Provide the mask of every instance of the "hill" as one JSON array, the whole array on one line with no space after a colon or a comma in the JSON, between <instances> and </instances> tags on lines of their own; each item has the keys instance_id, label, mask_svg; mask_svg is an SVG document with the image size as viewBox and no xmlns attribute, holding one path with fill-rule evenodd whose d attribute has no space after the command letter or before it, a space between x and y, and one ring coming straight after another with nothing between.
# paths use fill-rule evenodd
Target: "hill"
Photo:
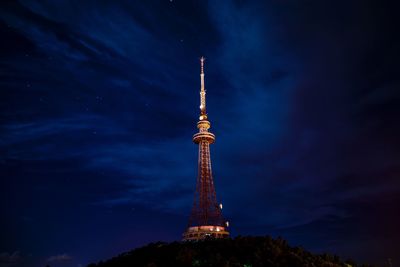
<instances>
[{"instance_id":1,"label":"hill","mask_svg":"<svg viewBox=\"0 0 400 267\"><path fill-rule=\"evenodd\" d=\"M166 243L160 242L151 244L125 253L106 261L88 265L88 267L120 267L145 266L149 267L166 266L197 266L230 267L234 266L247 267L291 267L304 266L313 267L372 266L370 265L358 265L351 260L343 261L336 255L322 254L321 255L313 254L300 247L290 247L285 239L280 238L274 239L270 237L239 237L231 239L207 240L199 242L180 242Z\"/></svg>"}]
</instances>

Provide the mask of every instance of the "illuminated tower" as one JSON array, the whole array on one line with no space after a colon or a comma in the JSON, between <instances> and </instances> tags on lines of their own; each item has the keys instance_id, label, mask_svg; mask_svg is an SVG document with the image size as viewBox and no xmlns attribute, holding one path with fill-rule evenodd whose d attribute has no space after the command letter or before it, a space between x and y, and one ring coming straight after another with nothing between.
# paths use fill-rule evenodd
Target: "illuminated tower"
<instances>
[{"instance_id":1,"label":"illuminated tower","mask_svg":"<svg viewBox=\"0 0 400 267\"><path fill-rule=\"evenodd\" d=\"M199 145L198 160L198 173L197 182L192 211L189 220L189 224L187 229L183 234L183 241L194 240L200 240L208 237L213 238L224 238L229 236L229 232L227 231L228 223L224 221L222 214L222 204L218 204L212 175L209 145L215 142L215 135L208 131L210 127L210 123L207 118L206 107L206 93L204 83L204 57L200 58L201 70L200 76L201 80L200 99L200 115L197 127L200 131L193 136L193 142Z\"/></svg>"}]
</instances>

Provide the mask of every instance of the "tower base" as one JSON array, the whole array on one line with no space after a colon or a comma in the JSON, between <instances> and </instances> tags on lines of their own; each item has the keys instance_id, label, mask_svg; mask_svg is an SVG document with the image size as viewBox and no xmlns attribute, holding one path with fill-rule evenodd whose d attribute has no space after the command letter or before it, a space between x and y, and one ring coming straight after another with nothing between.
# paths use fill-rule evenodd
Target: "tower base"
<instances>
[{"instance_id":1,"label":"tower base","mask_svg":"<svg viewBox=\"0 0 400 267\"><path fill-rule=\"evenodd\" d=\"M221 226L192 226L194 227L190 227L183 233L183 237L182 241L193 241L202 240L210 238L215 239L223 238L227 238L229 237L229 233L225 227Z\"/></svg>"}]
</instances>

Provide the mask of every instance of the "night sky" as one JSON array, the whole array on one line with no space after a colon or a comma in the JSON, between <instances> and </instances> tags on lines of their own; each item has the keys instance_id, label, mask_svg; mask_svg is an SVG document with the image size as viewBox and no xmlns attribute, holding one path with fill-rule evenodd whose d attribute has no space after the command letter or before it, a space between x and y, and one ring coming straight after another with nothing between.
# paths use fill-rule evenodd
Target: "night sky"
<instances>
[{"instance_id":1,"label":"night sky","mask_svg":"<svg viewBox=\"0 0 400 267\"><path fill-rule=\"evenodd\" d=\"M179 240L186 226L192 203L197 171L197 146L192 143L199 111L199 57L206 56L207 110L216 142L210 149L218 200L224 204L223 214L230 222L232 235L263 235L282 236L293 245L300 245L314 252L328 252L363 262L383 264L391 257L394 266L400 265L399 247L400 241L400 66L399 8L388 1L216 1L165 0L161 1L0 1L0 266L82 266L152 242Z\"/></svg>"}]
</instances>

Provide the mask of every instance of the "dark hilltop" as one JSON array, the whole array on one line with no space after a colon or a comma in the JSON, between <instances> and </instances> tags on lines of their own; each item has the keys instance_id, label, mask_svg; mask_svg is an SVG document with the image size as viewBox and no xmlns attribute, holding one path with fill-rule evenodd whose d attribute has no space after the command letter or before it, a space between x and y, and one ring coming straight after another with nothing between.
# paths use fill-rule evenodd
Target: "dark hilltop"
<instances>
[{"instance_id":1,"label":"dark hilltop","mask_svg":"<svg viewBox=\"0 0 400 267\"><path fill-rule=\"evenodd\" d=\"M239 236L233 239L213 239L197 242L178 242L166 243L162 242L152 243L148 245L119 255L108 260L90 264L88 267L117 267L146 266L150 267L165 266L192 266L255 267L298 267L302 266L317 267L354 267L358 266L367 267L372 267L374 265L358 264L350 259L341 259L338 255L325 254L314 254L300 247L293 247L288 245L287 241L281 238L274 239L268 236L264 237L243 237Z\"/></svg>"}]
</instances>

